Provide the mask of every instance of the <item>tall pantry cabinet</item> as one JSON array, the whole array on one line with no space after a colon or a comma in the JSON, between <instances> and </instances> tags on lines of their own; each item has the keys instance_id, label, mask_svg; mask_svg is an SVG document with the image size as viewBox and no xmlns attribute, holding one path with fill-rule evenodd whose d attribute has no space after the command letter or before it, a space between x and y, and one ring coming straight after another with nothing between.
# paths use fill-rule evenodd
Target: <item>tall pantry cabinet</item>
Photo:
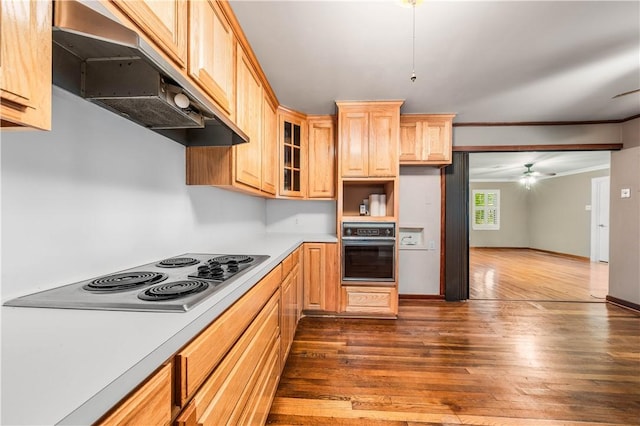
<instances>
[{"instance_id":1,"label":"tall pantry cabinet","mask_svg":"<svg viewBox=\"0 0 640 426\"><path fill-rule=\"evenodd\" d=\"M399 153L400 141L400 107L404 101L369 101L365 102L336 102L338 109L338 152L337 203L337 227L338 237L343 248L341 231L345 222L393 223L397 236L398 226ZM396 318L398 310L398 293L397 289L398 263L398 246L397 241L394 247L394 281L381 283L375 280L347 281L340 279L339 312L347 316ZM384 195L386 202L379 212L375 212L371 208L371 214L363 216L358 206L371 195Z\"/></svg>"}]
</instances>

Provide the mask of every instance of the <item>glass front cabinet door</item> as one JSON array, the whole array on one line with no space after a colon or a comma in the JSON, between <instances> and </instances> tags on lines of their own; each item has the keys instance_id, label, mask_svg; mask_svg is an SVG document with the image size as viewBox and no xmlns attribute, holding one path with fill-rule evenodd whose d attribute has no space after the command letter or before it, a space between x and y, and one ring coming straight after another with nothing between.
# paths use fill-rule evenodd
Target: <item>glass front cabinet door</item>
<instances>
[{"instance_id":1,"label":"glass front cabinet door","mask_svg":"<svg viewBox=\"0 0 640 426\"><path fill-rule=\"evenodd\" d=\"M279 195L291 197L304 197L305 191L304 178L305 168L306 120L302 115L281 107L278 112L279 116L280 145L281 149L280 170L280 188Z\"/></svg>"}]
</instances>

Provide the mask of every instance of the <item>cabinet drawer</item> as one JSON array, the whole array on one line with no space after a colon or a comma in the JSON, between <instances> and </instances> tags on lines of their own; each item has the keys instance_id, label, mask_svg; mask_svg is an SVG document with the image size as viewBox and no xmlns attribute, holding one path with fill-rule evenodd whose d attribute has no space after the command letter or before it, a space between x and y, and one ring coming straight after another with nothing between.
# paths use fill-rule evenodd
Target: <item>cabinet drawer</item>
<instances>
[{"instance_id":1,"label":"cabinet drawer","mask_svg":"<svg viewBox=\"0 0 640 426\"><path fill-rule=\"evenodd\" d=\"M348 313L373 315L397 315L398 304L397 289L394 287L377 287L355 286L342 286L342 311Z\"/></svg>"},{"instance_id":2,"label":"cabinet drawer","mask_svg":"<svg viewBox=\"0 0 640 426\"><path fill-rule=\"evenodd\" d=\"M181 351L176 356L177 373L179 382L176 399L181 407L185 404L238 339L256 316L261 309L279 287L281 280L281 266L278 265L254 287Z\"/></svg>"},{"instance_id":3,"label":"cabinet drawer","mask_svg":"<svg viewBox=\"0 0 640 426\"><path fill-rule=\"evenodd\" d=\"M268 351L278 339L279 333L279 293L275 293L237 343L233 347L195 395L187 407L177 419L177 424L182 426L195 425L212 425L235 424L252 392L251 379L255 375L260 362Z\"/></svg>"},{"instance_id":4,"label":"cabinet drawer","mask_svg":"<svg viewBox=\"0 0 640 426\"><path fill-rule=\"evenodd\" d=\"M145 424L152 425L166 425L171 421L172 409L171 391L172 387L171 372L171 365L169 362L153 375L138 389L117 406L117 409L97 423L97 425L140 425Z\"/></svg>"},{"instance_id":5,"label":"cabinet drawer","mask_svg":"<svg viewBox=\"0 0 640 426\"><path fill-rule=\"evenodd\" d=\"M279 362L279 353L280 341L278 338L272 347L266 355L264 364L260 368L260 374L247 403L238 424L243 425L260 425L265 424L267 417L269 413L272 401L275 395L279 380L279 373L281 369Z\"/></svg>"},{"instance_id":6,"label":"cabinet drawer","mask_svg":"<svg viewBox=\"0 0 640 426\"><path fill-rule=\"evenodd\" d=\"M292 253L283 260L281 264L282 266L282 277L284 278L288 276L292 269L293 265L293 253Z\"/></svg>"}]
</instances>

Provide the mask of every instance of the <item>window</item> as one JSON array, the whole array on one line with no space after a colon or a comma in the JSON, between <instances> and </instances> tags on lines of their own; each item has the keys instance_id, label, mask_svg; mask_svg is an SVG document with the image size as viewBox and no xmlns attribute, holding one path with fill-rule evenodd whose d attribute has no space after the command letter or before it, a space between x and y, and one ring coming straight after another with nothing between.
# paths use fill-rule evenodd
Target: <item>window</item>
<instances>
[{"instance_id":1,"label":"window","mask_svg":"<svg viewBox=\"0 0 640 426\"><path fill-rule=\"evenodd\" d=\"M472 228L475 230L500 230L500 190L472 190L473 202L473 223Z\"/></svg>"}]
</instances>

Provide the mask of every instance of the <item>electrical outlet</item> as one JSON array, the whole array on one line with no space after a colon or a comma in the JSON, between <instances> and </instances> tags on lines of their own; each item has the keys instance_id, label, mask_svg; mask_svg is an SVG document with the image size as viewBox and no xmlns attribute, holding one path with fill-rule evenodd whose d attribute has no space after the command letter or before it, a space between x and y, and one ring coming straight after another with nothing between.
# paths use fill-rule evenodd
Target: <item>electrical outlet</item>
<instances>
[{"instance_id":1,"label":"electrical outlet","mask_svg":"<svg viewBox=\"0 0 640 426\"><path fill-rule=\"evenodd\" d=\"M630 188L623 188L622 190L621 188L621 193L620 197L623 198L630 198L631 194Z\"/></svg>"},{"instance_id":2,"label":"electrical outlet","mask_svg":"<svg viewBox=\"0 0 640 426\"><path fill-rule=\"evenodd\" d=\"M430 240L428 244L428 249L430 250L434 250L436 249L435 242L436 241Z\"/></svg>"}]
</instances>

